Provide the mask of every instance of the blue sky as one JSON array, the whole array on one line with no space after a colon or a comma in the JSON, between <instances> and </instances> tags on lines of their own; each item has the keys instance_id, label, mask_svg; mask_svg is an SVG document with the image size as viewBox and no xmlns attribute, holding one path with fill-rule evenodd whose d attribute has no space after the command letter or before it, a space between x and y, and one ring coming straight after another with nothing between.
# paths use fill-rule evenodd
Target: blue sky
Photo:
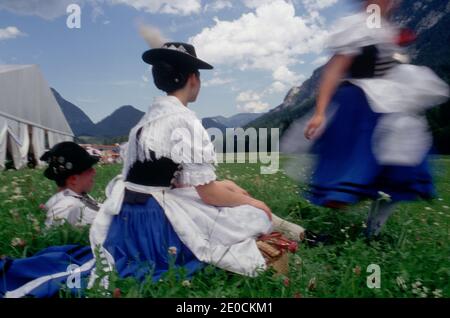
<instances>
[{"instance_id":1,"label":"blue sky","mask_svg":"<svg viewBox=\"0 0 450 318\"><path fill-rule=\"evenodd\" d=\"M324 49L327 37L336 19L349 13L352 8L350 0L179 0L0 0L0 64L38 64L50 86L54 87L63 97L80 107L96 123L122 105L131 105L145 112L155 96L162 95L153 85L149 66L143 63L140 56L149 47L137 32L139 22L158 28L167 39L193 43L196 47L198 56L216 66L213 71L202 71L203 87L198 101L190 106L199 117L228 116L241 112L262 112L279 105L290 88L299 85L325 60L327 53ZM81 29L69 29L66 24L67 17L66 8L72 2L81 6Z\"/></svg>"}]
</instances>

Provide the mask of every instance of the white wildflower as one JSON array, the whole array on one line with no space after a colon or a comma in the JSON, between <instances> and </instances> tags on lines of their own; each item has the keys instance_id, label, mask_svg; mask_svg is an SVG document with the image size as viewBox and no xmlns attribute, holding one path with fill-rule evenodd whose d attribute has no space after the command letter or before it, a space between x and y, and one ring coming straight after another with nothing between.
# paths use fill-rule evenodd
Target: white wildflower
<instances>
[{"instance_id":1,"label":"white wildflower","mask_svg":"<svg viewBox=\"0 0 450 318\"><path fill-rule=\"evenodd\" d=\"M191 287L191 282L189 280L185 280L182 282L182 286L184 287L188 287L187 288Z\"/></svg>"},{"instance_id":2,"label":"white wildflower","mask_svg":"<svg viewBox=\"0 0 450 318\"><path fill-rule=\"evenodd\" d=\"M177 248L173 246L171 247L169 247L168 252L170 255L176 255L177 253Z\"/></svg>"},{"instance_id":3,"label":"white wildflower","mask_svg":"<svg viewBox=\"0 0 450 318\"><path fill-rule=\"evenodd\" d=\"M391 201L391 196L388 194L384 192L380 191L379 190L378 194L380 197L380 199L388 201Z\"/></svg>"},{"instance_id":4,"label":"white wildflower","mask_svg":"<svg viewBox=\"0 0 450 318\"><path fill-rule=\"evenodd\" d=\"M423 285L422 284L420 281L416 281L416 282L412 284L412 287L415 289L419 288Z\"/></svg>"},{"instance_id":5,"label":"white wildflower","mask_svg":"<svg viewBox=\"0 0 450 318\"><path fill-rule=\"evenodd\" d=\"M441 289L437 289L432 292L432 293L435 298L441 298L442 296L442 291Z\"/></svg>"},{"instance_id":6,"label":"white wildflower","mask_svg":"<svg viewBox=\"0 0 450 318\"><path fill-rule=\"evenodd\" d=\"M396 279L397 285L404 290L408 289L407 288L407 286L405 280L400 276L399 275Z\"/></svg>"},{"instance_id":7,"label":"white wildflower","mask_svg":"<svg viewBox=\"0 0 450 318\"><path fill-rule=\"evenodd\" d=\"M11 240L11 246L16 247L24 247L26 244L25 240L24 240L20 238L16 237Z\"/></svg>"}]
</instances>

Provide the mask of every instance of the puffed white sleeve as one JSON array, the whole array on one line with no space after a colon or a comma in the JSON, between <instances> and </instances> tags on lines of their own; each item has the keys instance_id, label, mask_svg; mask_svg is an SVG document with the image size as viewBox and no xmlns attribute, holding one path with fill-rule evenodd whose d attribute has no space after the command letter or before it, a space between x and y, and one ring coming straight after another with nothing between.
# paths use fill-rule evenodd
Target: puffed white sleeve
<instances>
[{"instance_id":1,"label":"puffed white sleeve","mask_svg":"<svg viewBox=\"0 0 450 318\"><path fill-rule=\"evenodd\" d=\"M374 27L370 25L369 16L365 13L359 13L353 15L341 18L335 25L327 41L327 48L332 54L349 55L356 55L362 52L362 48L367 46L394 41L395 31L392 26L386 21L379 27Z\"/></svg>"},{"instance_id":2,"label":"puffed white sleeve","mask_svg":"<svg viewBox=\"0 0 450 318\"><path fill-rule=\"evenodd\" d=\"M327 42L327 48L330 52L334 54L349 55L355 55L361 52L362 42L365 36L364 32L363 23L359 15L352 15L354 16L344 17L338 20L333 29L333 31L330 35Z\"/></svg>"},{"instance_id":3,"label":"puffed white sleeve","mask_svg":"<svg viewBox=\"0 0 450 318\"><path fill-rule=\"evenodd\" d=\"M198 119L193 116L188 116L184 122L183 129L180 129L179 134L172 134L173 148L175 155L172 159L176 162L180 162L180 168L175 175L175 180L177 184L185 186L195 186L204 185L216 180L215 166L217 163L214 147L207 132Z\"/></svg>"}]
</instances>

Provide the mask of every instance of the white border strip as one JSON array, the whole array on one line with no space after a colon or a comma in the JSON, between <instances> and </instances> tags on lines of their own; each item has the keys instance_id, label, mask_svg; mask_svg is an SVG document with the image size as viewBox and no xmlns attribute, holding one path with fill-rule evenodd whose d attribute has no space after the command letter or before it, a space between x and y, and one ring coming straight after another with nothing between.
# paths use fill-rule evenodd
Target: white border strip
<instances>
[{"instance_id":1,"label":"white border strip","mask_svg":"<svg viewBox=\"0 0 450 318\"><path fill-rule=\"evenodd\" d=\"M95 264L95 258L83 264L81 267L80 267L71 272L62 272L54 274L41 277L31 281L24 285L12 291L7 292L4 297L7 298L20 298L25 296L29 294L33 290L43 284L53 279L84 272L91 269Z\"/></svg>"}]
</instances>

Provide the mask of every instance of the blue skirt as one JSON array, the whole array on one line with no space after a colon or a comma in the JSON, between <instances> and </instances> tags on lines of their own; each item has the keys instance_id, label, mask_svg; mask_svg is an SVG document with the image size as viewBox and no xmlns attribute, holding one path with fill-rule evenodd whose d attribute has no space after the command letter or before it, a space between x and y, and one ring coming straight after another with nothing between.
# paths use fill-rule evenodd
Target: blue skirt
<instances>
[{"instance_id":1,"label":"blue skirt","mask_svg":"<svg viewBox=\"0 0 450 318\"><path fill-rule=\"evenodd\" d=\"M389 194L393 201L414 200L419 198L430 199L435 195L431 174L426 158L418 166L390 166L378 164L372 150L372 137L379 118L384 115L372 110L362 89L350 83L344 83L337 91L331 103L337 107L336 112L324 132L314 144L312 152L317 155L317 161L312 174L311 182L307 197L312 203L325 206L331 202L339 202L347 204L355 203L364 198L377 199L379 190Z\"/></svg>"},{"instance_id":2,"label":"blue skirt","mask_svg":"<svg viewBox=\"0 0 450 318\"><path fill-rule=\"evenodd\" d=\"M144 203L136 204L124 203L119 215L115 216L111 224L104 246L113 257L115 261L115 267L121 277L133 277L141 281L148 275L152 275L153 281L159 280L162 274L168 271L170 267L179 269L183 268L184 274L189 277L204 266L184 244L174 230L160 205L152 196Z\"/></svg>"},{"instance_id":3,"label":"blue skirt","mask_svg":"<svg viewBox=\"0 0 450 318\"><path fill-rule=\"evenodd\" d=\"M22 296L44 298L57 296L61 287L65 286L75 295L81 295L87 284L88 277L94 264L82 271L78 277L71 275L69 267L75 265L80 267L88 263L93 260L93 255L90 246L70 245L64 246L55 246L47 248L43 250L31 257L19 259L9 259L11 258L0 259L0 298L4 297L6 292L10 292L20 288L25 285L39 279L47 277L28 292L24 292ZM73 282L73 279L78 279L80 285L74 284L70 285L66 282ZM51 277L50 275L60 274L57 277Z\"/></svg>"}]
</instances>

